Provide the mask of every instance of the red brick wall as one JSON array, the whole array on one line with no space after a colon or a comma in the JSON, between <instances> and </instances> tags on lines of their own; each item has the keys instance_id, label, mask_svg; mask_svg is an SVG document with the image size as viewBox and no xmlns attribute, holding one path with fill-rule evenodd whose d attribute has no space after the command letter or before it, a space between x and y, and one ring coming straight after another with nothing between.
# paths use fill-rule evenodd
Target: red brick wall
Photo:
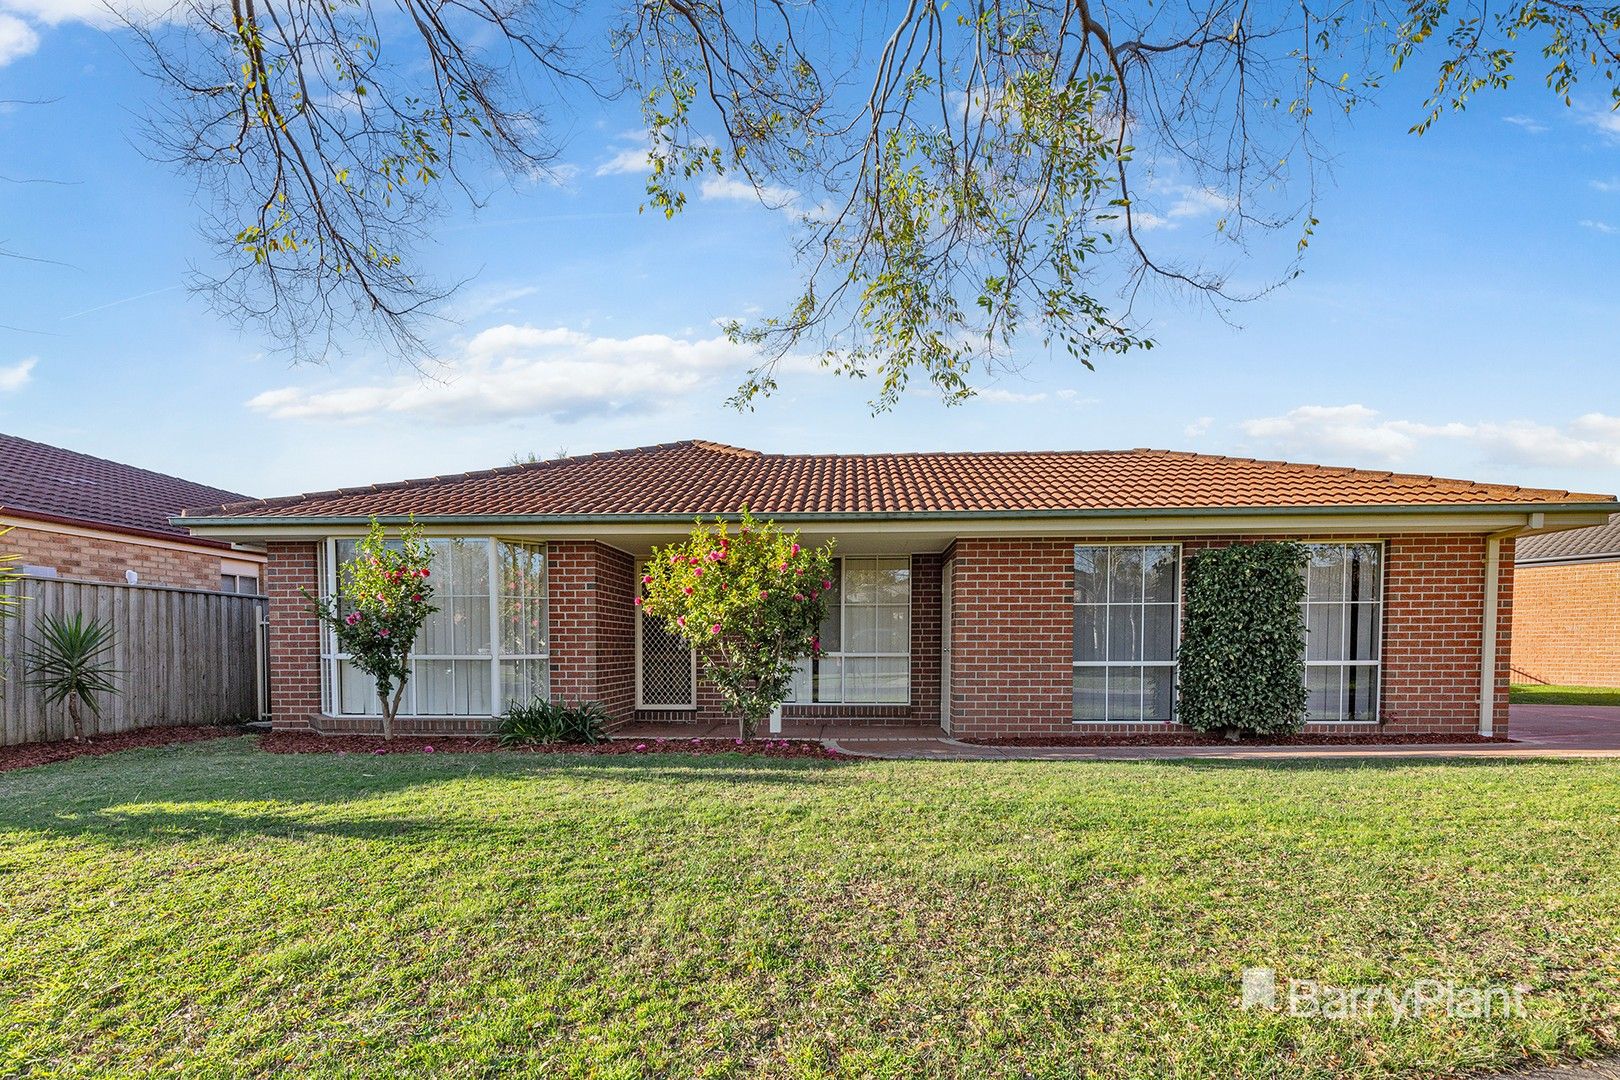
<instances>
[{"instance_id":1,"label":"red brick wall","mask_svg":"<svg viewBox=\"0 0 1620 1080\"><path fill-rule=\"evenodd\" d=\"M270 704L274 728L304 728L321 712L320 661L320 627L302 590L319 592L317 542L273 542L267 545L268 559L263 586L269 599L269 634Z\"/></svg>"},{"instance_id":2,"label":"red brick wall","mask_svg":"<svg viewBox=\"0 0 1620 1080\"><path fill-rule=\"evenodd\" d=\"M593 699L603 705L615 720L630 720L635 712L635 619L640 615L634 604L636 563L629 554L597 543L595 554L597 613L594 630L597 670L597 681Z\"/></svg>"},{"instance_id":3,"label":"red brick wall","mask_svg":"<svg viewBox=\"0 0 1620 1080\"><path fill-rule=\"evenodd\" d=\"M954 546L952 731L962 737L1002 737L1164 730L1163 724L1076 724L1072 722L1072 549L1077 542L1129 542L1129 538L1077 539L960 539ZM1384 648L1380 706L1386 732L1461 733L1478 731L1485 538L1477 535L1399 535L1370 538L1385 540ZM1513 603L1512 543L1504 540L1501 553L1495 731L1507 732L1507 679ZM1183 558L1201 549L1251 538L1213 537L1184 541ZM1366 732L1369 725L1312 724L1311 731Z\"/></svg>"},{"instance_id":4,"label":"red brick wall","mask_svg":"<svg viewBox=\"0 0 1620 1080\"><path fill-rule=\"evenodd\" d=\"M551 631L551 686L553 700L597 702L605 706L614 720L629 720L634 712L634 561L628 554L594 541L561 541L548 544L550 562L549 595Z\"/></svg>"},{"instance_id":5,"label":"red brick wall","mask_svg":"<svg viewBox=\"0 0 1620 1080\"><path fill-rule=\"evenodd\" d=\"M219 591L221 582L221 559L230 555L221 551L188 550L95 536L17 526L0 538L0 551L18 553L18 563L54 568L59 576L102 582L124 583L126 570L136 570L141 584L145 584Z\"/></svg>"},{"instance_id":6,"label":"red brick wall","mask_svg":"<svg viewBox=\"0 0 1620 1080\"><path fill-rule=\"evenodd\" d=\"M1620 687L1620 560L1552 565L1524 565L1517 567L1511 665L1517 681L1538 681L1562 685Z\"/></svg>"}]
</instances>

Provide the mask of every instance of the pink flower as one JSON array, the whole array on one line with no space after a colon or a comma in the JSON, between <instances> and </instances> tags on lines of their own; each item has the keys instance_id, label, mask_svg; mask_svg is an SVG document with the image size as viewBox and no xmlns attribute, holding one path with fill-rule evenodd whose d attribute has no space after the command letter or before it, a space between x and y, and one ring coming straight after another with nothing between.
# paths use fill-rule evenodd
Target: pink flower
<instances>
[{"instance_id":1,"label":"pink flower","mask_svg":"<svg viewBox=\"0 0 1620 1080\"><path fill-rule=\"evenodd\" d=\"M429 569L424 567L419 571L421 578L427 578L431 576Z\"/></svg>"},{"instance_id":2,"label":"pink flower","mask_svg":"<svg viewBox=\"0 0 1620 1080\"><path fill-rule=\"evenodd\" d=\"M376 595L376 599L381 602L385 602L386 598L384 593L379 591Z\"/></svg>"},{"instance_id":3,"label":"pink flower","mask_svg":"<svg viewBox=\"0 0 1620 1080\"><path fill-rule=\"evenodd\" d=\"M686 621L684 616L678 616L676 621L678 626L684 628Z\"/></svg>"},{"instance_id":4,"label":"pink flower","mask_svg":"<svg viewBox=\"0 0 1620 1080\"><path fill-rule=\"evenodd\" d=\"M638 752L645 752L647 749L647 745L644 743L637 743L634 749Z\"/></svg>"},{"instance_id":5,"label":"pink flower","mask_svg":"<svg viewBox=\"0 0 1620 1080\"><path fill-rule=\"evenodd\" d=\"M650 575L645 575L642 580L644 584L651 584L653 581L653 577Z\"/></svg>"},{"instance_id":6,"label":"pink flower","mask_svg":"<svg viewBox=\"0 0 1620 1080\"><path fill-rule=\"evenodd\" d=\"M417 593L412 595L413 602L423 602L423 597L421 593Z\"/></svg>"},{"instance_id":7,"label":"pink flower","mask_svg":"<svg viewBox=\"0 0 1620 1080\"><path fill-rule=\"evenodd\" d=\"M643 597L638 596L634 598L634 605L639 607L643 605Z\"/></svg>"},{"instance_id":8,"label":"pink flower","mask_svg":"<svg viewBox=\"0 0 1620 1080\"><path fill-rule=\"evenodd\" d=\"M727 583L722 582L719 587L723 591L728 589Z\"/></svg>"},{"instance_id":9,"label":"pink flower","mask_svg":"<svg viewBox=\"0 0 1620 1080\"><path fill-rule=\"evenodd\" d=\"M822 590L827 590L831 589L833 584L830 579L823 579L821 583Z\"/></svg>"},{"instance_id":10,"label":"pink flower","mask_svg":"<svg viewBox=\"0 0 1620 1080\"><path fill-rule=\"evenodd\" d=\"M761 590L759 594L759 598L763 600L768 598L769 594L769 590Z\"/></svg>"},{"instance_id":11,"label":"pink flower","mask_svg":"<svg viewBox=\"0 0 1620 1080\"><path fill-rule=\"evenodd\" d=\"M795 556L799 554L801 550L800 546L796 543L791 546L790 553Z\"/></svg>"},{"instance_id":12,"label":"pink flower","mask_svg":"<svg viewBox=\"0 0 1620 1080\"><path fill-rule=\"evenodd\" d=\"M386 628L378 631L379 636L385 638L390 637L390 631Z\"/></svg>"},{"instance_id":13,"label":"pink flower","mask_svg":"<svg viewBox=\"0 0 1620 1080\"><path fill-rule=\"evenodd\" d=\"M779 564L778 570L785 572L788 568L788 564L784 561Z\"/></svg>"},{"instance_id":14,"label":"pink flower","mask_svg":"<svg viewBox=\"0 0 1620 1080\"><path fill-rule=\"evenodd\" d=\"M684 587L683 590L683 594L689 596L693 594L693 589L690 587Z\"/></svg>"},{"instance_id":15,"label":"pink flower","mask_svg":"<svg viewBox=\"0 0 1620 1080\"><path fill-rule=\"evenodd\" d=\"M711 626L711 634L719 635L722 629L720 624L715 624Z\"/></svg>"},{"instance_id":16,"label":"pink flower","mask_svg":"<svg viewBox=\"0 0 1620 1080\"><path fill-rule=\"evenodd\" d=\"M694 577L701 577L703 573L701 566L693 570Z\"/></svg>"},{"instance_id":17,"label":"pink flower","mask_svg":"<svg viewBox=\"0 0 1620 1080\"><path fill-rule=\"evenodd\" d=\"M795 593L792 598L796 601L803 601L807 598L801 593Z\"/></svg>"},{"instance_id":18,"label":"pink flower","mask_svg":"<svg viewBox=\"0 0 1620 1080\"><path fill-rule=\"evenodd\" d=\"M422 748L422 753L435 753L434 749L431 745L427 745Z\"/></svg>"}]
</instances>

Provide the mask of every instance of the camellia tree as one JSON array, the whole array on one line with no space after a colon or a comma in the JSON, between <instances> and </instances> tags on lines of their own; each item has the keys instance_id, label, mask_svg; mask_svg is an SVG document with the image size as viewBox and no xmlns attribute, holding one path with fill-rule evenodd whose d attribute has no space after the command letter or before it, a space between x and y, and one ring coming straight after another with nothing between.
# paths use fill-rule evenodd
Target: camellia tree
<instances>
[{"instance_id":1,"label":"camellia tree","mask_svg":"<svg viewBox=\"0 0 1620 1080\"><path fill-rule=\"evenodd\" d=\"M376 518L352 558L339 566L338 595L311 599L316 614L334 633L340 650L349 654L355 666L374 678L381 709L384 739L392 739L393 726L411 671L411 650L425 620L438 609L432 605L433 587L429 584L432 550L415 524L407 527L393 544Z\"/></svg>"},{"instance_id":2,"label":"camellia tree","mask_svg":"<svg viewBox=\"0 0 1620 1080\"><path fill-rule=\"evenodd\" d=\"M739 736L751 739L760 722L787 698L797 662L819 649L818 630L827 608L823 596L832 586L832 544L811 548L801 545L797 533L784 533L769 522L755 521L745 507L735 532L723 519L707 525L699 521L684 541L655 550L635 603L647 617L657 618L693 646L701 660L704 674L719 690L727 706L739 716Z\"/></svg>"}]
</instances>

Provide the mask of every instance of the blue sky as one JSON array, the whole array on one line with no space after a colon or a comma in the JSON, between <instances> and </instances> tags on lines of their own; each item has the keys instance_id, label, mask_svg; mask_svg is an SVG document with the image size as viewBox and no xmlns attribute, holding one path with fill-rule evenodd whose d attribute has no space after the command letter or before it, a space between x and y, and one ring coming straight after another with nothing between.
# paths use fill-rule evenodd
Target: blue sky
<instances>
[{"instance_id":1,"label":"blue sky","mask_svg":"<svg viewBox=\"0 0 1620 1080\"><path fill-rule=\"evenodd\" d=\"M154 89L135 73L119 35L90 26L90 0L0 0L0 97L49 103L0 109L0 175L58 182L0 185L0 243L55 263L0 261L0 384L0 430L263 496L498 465L516 453L587 452L697 436L777 451L1160 447L1307 460L1607 492L1620 490L1620 118L1591 101L1567 110L1536 84L1483 98L1421 139L1405 134L1421 105L1422 82L1403 78L1343 131L1303 277L1236 312L1237 328L1169 293L1151 301L1154 351L1100 361L1097 373L1033 347L1018 356L1021 373L986 383L980 399L950 409L917 392L891 414L869 416L867 387L816 372L797 372L753 415L723 408L748 359L720 338L715 320L779 307L793 287L785 216L716 186L673 222L642 214L633 113L619 107L566 117L565 182L501 191L483 211L447 216L425 258L442 279L470 278L437 345L443 378L427 382L362 349L324 367L291 367L184 289L189 265L208 264L187 182L140 152L140 116ZM1166 245L1199 251L1211 237L1216 214L1190 200L1160 227ZM1235 264L1239 280L1259 280L1268 266Z\"/></svg>"}]
</instances>

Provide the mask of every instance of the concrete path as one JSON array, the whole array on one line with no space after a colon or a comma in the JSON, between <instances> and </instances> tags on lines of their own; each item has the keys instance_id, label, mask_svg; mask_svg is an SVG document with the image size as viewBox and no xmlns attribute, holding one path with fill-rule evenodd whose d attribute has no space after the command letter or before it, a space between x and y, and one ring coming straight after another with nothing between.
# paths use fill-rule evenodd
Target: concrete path
<instances>
[{"instance_id":1,"label":"concrete path","mask_svg":"<svg viewBox=\"0 0 1620 1080\"><path fill-rule=\"evenodd\" d=\"M1620 1057L1599 1061L1540 1068L1506 1074L1499 1074L1494 1080L1620 1080Z\"/></svg>"},{"instance_id":2,"label":"concrete path","mask_svg":"<svg viewBox=\"0 0 1620 1080\"><path fill-rule=\"evenodd\" d=\"M1578 757L1620 758L1620 706L1512 706L1510 722L1511 742L1374 746L1361 745L1269 746L1025 747L976 745L945 737L906 737L867 735L858 730L827 733L823 740L836 751L854 756L893 759L987 760L1158 760L1203 758L1235 760L1360 758L1470 758L1513 759Z\"/></svg>"}]
</instances>

